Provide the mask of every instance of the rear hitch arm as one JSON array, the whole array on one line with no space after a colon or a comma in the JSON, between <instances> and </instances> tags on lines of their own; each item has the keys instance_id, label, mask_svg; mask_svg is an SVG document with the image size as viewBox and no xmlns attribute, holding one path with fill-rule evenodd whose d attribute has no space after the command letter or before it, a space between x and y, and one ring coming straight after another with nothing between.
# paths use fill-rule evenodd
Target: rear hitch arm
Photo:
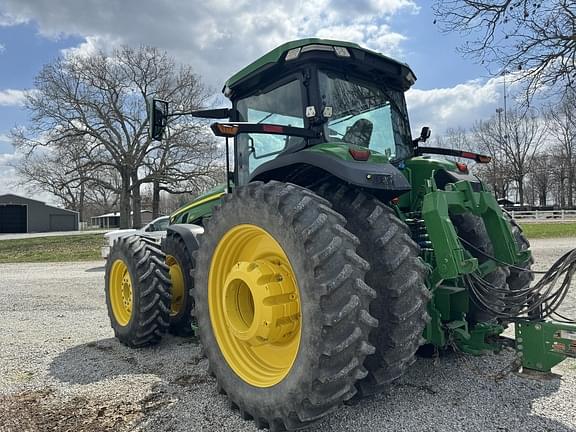
<instances>
[{"instance_id":1,"label":"rear hitch arm","mask_svg":"<svg viewBox=\"0 0 576 432\"><path fill-rule=\"evenodd\" d=\"M560 323L551 321L519 321L515 323L516 337L516 348L522 360L522 365L523 369L532 370L546 373L550 372L552 367L558 364L568 357L576 358L576 325Z\"/></svg>"}]
</instances>

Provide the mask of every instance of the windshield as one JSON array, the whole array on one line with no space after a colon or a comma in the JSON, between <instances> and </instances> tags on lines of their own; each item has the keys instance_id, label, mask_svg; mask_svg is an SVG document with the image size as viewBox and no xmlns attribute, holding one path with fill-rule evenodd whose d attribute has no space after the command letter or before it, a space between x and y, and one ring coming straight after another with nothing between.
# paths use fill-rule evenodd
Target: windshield
<instances>
[{"instance_id":1,"label":"windshield","mask_svg":"<svg viewBox=\"0 0 576 432\"><path fill-rule=\"evenodd\" d=\"M397 90L385 89L374 84L370 84L344 77L340 74L327 71L319 71L319 78L320 89L323 106L332 107L332 116L326 124L324 133L327 139L332 142L339 141L368 148L385 155L391 160L403 159L409 157L411 152L411 140L403 93Z\"/></svg>"},{"instance_id":2,"label":"windshield","mask_svg":"<svg viewBox=\"0 0 576 432\"><path fill-rule=\"evenodd\" d=\"M166 231L169 224L169 218L158 219L154 224L154 227L156 231Z\"/></svg>"}]
</instances>

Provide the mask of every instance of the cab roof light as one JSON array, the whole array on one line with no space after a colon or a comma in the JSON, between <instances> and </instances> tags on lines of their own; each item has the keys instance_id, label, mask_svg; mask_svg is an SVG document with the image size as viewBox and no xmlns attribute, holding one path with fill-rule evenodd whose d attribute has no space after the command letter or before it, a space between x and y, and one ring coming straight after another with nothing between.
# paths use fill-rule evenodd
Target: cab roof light
<instances>
[{"instance_id":1,"label":"cab roof light","mask_svg":"<svg viewBox=\"0 0 576 432\"><path fill-rule=\"evenodd\" d=\"M313 51L324 51L333 52L339 57L350 58L351 56L350 51L345 47L335 46L320 44L311 44L304 46L291 49L286 53L285 57L285 61L290 61L299 58L300 54L303 53Z\"/></svg>"},{"instance_id":2,"label":"cab roof light","mask_svg":"<svg viewBox=\"0 0 576 432\"><path fill-rule=\"evenodd\" d=\"M340 57L344 57L347 58L351 57L349 50L345 47L335 46L334 49L336 56Z\"/></svg>"},{"instance_id":3,"label":"cab roof light","mask_svg":"<svg viewBox=\"0 0 576 432\"><path fill-rule=\"evenodd\" d=\"M312 44L302 47L302 53L312 51L334 51L334 47L329 45L317 44Z\"/></svg>"},{"instance_id":4,"label":"cab roof light","mask_svg":"<svg viewBox=\"0 0 576 432\"><path fill-rule=\"evenodd\" d=\"M300 47L296 48L295 48L288 51L285 57L285 61L287 61L294 60L298 58L301 52L302 48Z\"/></svg>"}]
</instances>

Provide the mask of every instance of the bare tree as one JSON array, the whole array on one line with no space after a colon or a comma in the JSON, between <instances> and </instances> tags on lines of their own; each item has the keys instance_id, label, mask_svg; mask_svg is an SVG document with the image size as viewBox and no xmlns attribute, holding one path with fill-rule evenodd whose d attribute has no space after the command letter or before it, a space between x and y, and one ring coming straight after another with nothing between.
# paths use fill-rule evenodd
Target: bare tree
<instances>
[{"instance_id":1,"label":"bare tree","mask_svg":"<svg viewBox=\"0 0 576 432\"><path fill-rule=\"evenodd\" d=\"M107 168L116 172L120 181L119 197L121 227L130 226L130 213L133 209L133 226L141 226L141 203L140 188L143 183L153 181L154 173L144 169L148 157L156 152L162 152L163 143L151 141L147 135L146 97L152 94L171 101L177 106L187 109L196 109L204 106L209 94L190 67L177 65L166 53L151 47L130 48L125 47L106 55L103 51L89 56L72 56L58 59L52 63L45 65L35 80L35 90L28 95L26 106L32 116L30 127L13 131L13 135L16 146L29 152L40 146L50 148L63 147L72 139L82 139L85 144L85 167L90 169ZM183 128L196 126L198 122L190 121Z\"/></svg>"},{"instance_id":2,"label":"bare tree","mask_svg":"<svg viewBox=\"0 0 576 432\"><path fill-rule=\"evenodd\" d=\"M566 196L566 199L562 198L568 207L574 207L574 190L576 186L576 92L572 89L567 92L559 105L554 105L549 107L546 117L548 122L550 135L554 142L554 148L558 150L557 155L560 163L558 167L564 174L560 181L567 181L567 187L561 189Z\"/></svg>"},{"instance_id":3,"label":"bare tree","mask_svg":"<svg viewBox=\"0 0 576 432\"><path fill-rule=\"evenodd\" d=\"M555 165L553 158L547 151L543 151L534 155L529 176L529 181L533 194L533 205L537 197L538 205L543 206L548 205L548 196L552 188L554 180L553 173Z\"/></svg>"},{"instance_id":4,"label":"bare tree","mask_svg":"<svg viewBox=\"0 0 576 432\"><path fill-rule=\"evenodd\" d=\"M178 125L173 126L160 147L148 154L144 161L144 165L148 174L144 177L144 181L152 183L152 207L153 217L159 216L160 196L162 191L174 194L193 193L197 194L224 181L224 165L222 159L222 151L219 151L213 134L207 128L200 126L194 127Z\"/></svg>"},{"instance_id":5,"label":"bare tree","mask_svg":"<svg viewBox=\"0 0 576 432\"><path fill-rule=\"evenodd\" d=\"M509 111L507 118L507 139L503 140L503 152L518 189L518 199L521 205L524 201L524 180L526 175L530 173L535 156L538 151L541 147L544 141L546 130L546 125L537 115L533 110L523 113L516 111Z\"/></svg>"},{"instance_id":6,"label":"bare tree","mask_svg":"<svg viewBox=\"0 0 576 432\"><path fill-rule=\"evenodd\" d=\"M114 177L114 173L105 168L90 168L86 161L85 143L77 139L69 139L65 144L52 148L44 148L27 154L20 160L13 165L18 174L19 185L29 190L44 190L55 196L60 202L65 207L79 212L80 221L87 221L86 211L87 207L109 209L109 205L117 202L118 183Z\"/></svg>"},{"instance_id":7,"label":"bare tree","mask_svg":"<svg viewBox=\"0 0 576 432\"><path fill-rule=\"evenodd\" d=\"M518 194L518 200L520 204L524 204L524 180L531 170L535 155L542 145L544 141L546 126L533 110L522 112L513 110L508 112L507 121L503 131L495 115L487 121L480 121L472 128L475 138L480 148L493 158L493 162L486 168L486 173L489 183L492 184L499 197L506 197L507 183L511 180L515 181Z\"/></svg>"},{"instance_id":8,"label":"bare tree","mask_svg":"<svg viewBox=\"0 0 576 432\"><path fill-rule=\"evenodd\" d=\"M478 151L491 157L491 162L476 167L476 172L486 183L490 185L497 198L507 198L510 184L512 180L510 176L510 172L506 167L507 162L503 152L503 146L504 135L499 123L494 117L486 121L478 121L472 128L472 136Z\"/></svg>"},{"instance_id":9,"label":"bare tree","mask_svg":"<svg viewBox=\"0 0 576 432\"><path fill-rule=\"evenodd\" d=\"M527 94L530 98L540 86L555 86L559 84L568 88L574 85L576 74L576 0L437 0L433 6L437 22L444 31L457 32L465 37L465 42L460 48L463 53L474 57L484 64L498 66L497 74L504 70L520 72L514 75L527 81Z\"/></svg>"},{"instance_id":10,"label":"bare tree","mask_svg":"<svg viewBox=\"0 0 576 432\"><path fill-rule=\"evenodd\" d=\"M436 141L438 146L457 150L472 150L472 145L469 139L469 135L467 131L461 127L447 129L445 133L436 137Z\"/></svg>"}]
</instances>

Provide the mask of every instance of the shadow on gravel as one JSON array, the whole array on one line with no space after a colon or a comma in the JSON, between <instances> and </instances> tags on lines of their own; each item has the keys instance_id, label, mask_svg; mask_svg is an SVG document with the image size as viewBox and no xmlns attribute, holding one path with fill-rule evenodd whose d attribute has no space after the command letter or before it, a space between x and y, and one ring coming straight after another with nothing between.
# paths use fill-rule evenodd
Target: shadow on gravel
<instances>
[{"instance_id":1,"label":"shadow on gravel","mask_svg":"<svg viewBox=\"0 0 576 432\"><path fill-rule=\"evenodd\" d=\"M101 267L96 267L90 268L85 270L85 272L91 273L98 272L104 272L105 270L105 266L99 266Z\"/></svg>"},{"instance_id":2,"label":"shadow on gravel","mask_svg":"<svg viewBox=\"0 0 576 432\"><path fill-rule=\"evenodd\" d=\"M50 366L49 371L50 375L60 381L75 384L89 384L124 375L153 374L171 383L192 382L196 379L205 381L204 373L200 374L197 367L201 361L200 348L194 338L189 339L166 336L158 346L136 349L129 348L121 344L114 338L104 339L72 347L55 357Z\"/></svg>"}]
</instances>

